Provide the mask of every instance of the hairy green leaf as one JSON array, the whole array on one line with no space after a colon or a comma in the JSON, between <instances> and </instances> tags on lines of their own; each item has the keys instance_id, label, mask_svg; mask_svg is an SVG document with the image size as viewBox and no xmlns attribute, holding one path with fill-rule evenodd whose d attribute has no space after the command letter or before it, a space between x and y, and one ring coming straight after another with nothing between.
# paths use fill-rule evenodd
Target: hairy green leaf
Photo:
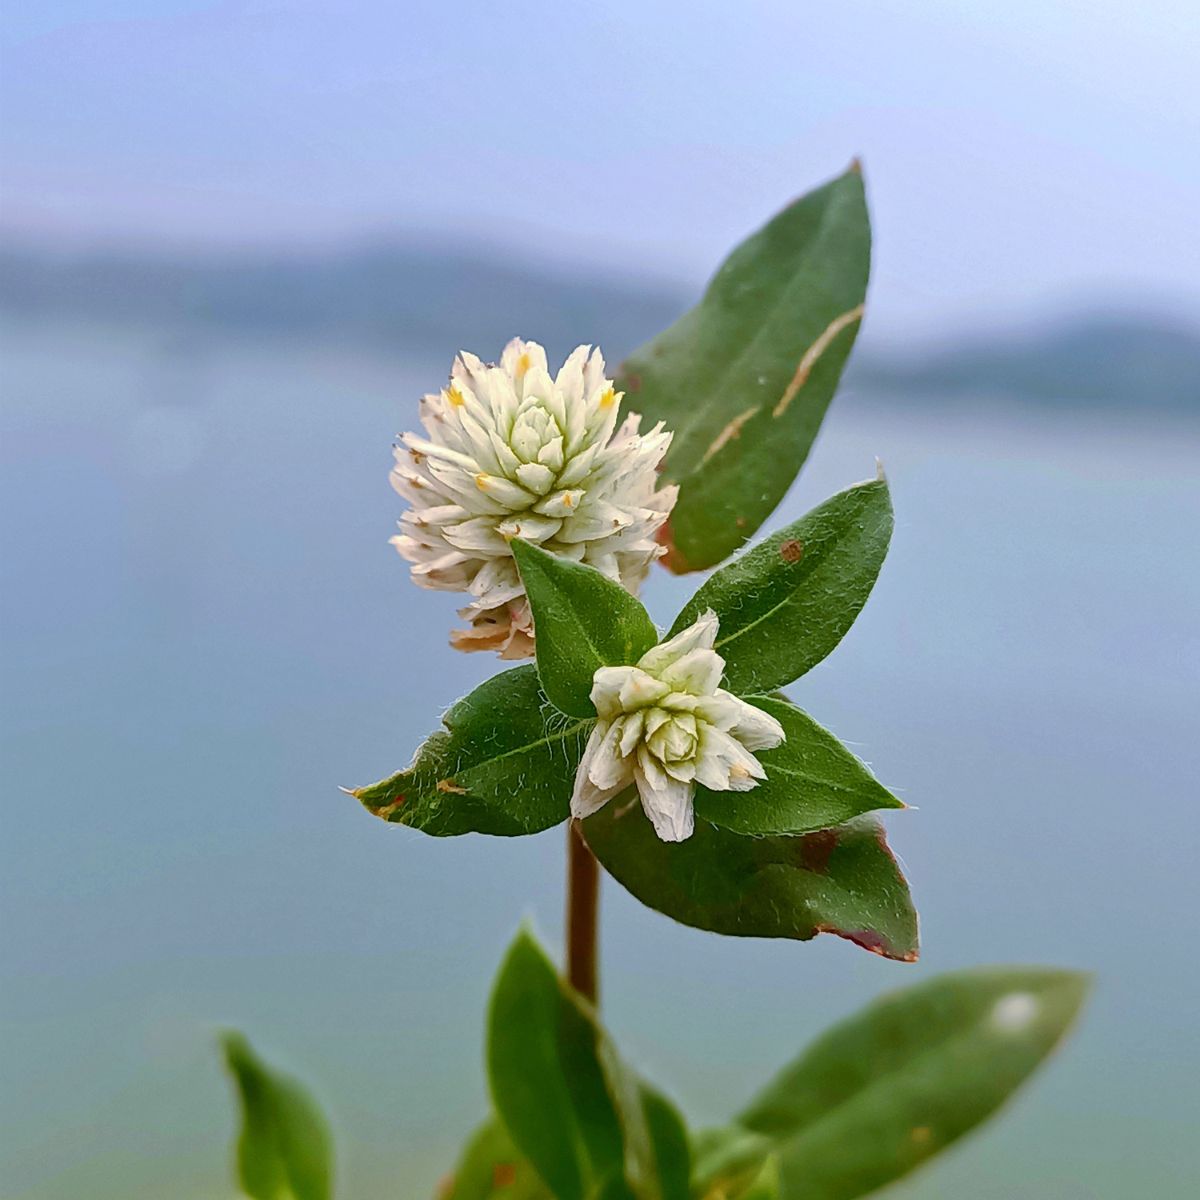
<instances>
[{"instance_id":1,"label":"hairy green leaf","mask_svg":"<svg viewBox=\"0 0 1200 1200\"><path fill-rule=\"evenodd\" d=\"M299 1083L262 1063L241 1033L229 1032L221 1039L226 1062L238 1092L242 1110L242 1126L236 1149L238 1179L245 1194L255 1200L329 1200L332 1194L333 1157L332 1142L325 1120L311 1097Z\"/></svg>"},{"instance_id":2,"label":"hairy green leaf","mask_svg":"<svg viewBox=\"0 0 1200 1200\"><path fill-rule=\"evenodd\" d=\"M550 1195L529 1163L520 1155L503 1126L497 1119L491 1118L474 1133L465 1148L449 1184L440 1195L439 1200L552 1200Z\"/></svg>"},{"instance_id":3,"label":"hairy green leaf","mask_svg":"<svg viewBox=\"0 0 1200 1200\"><path fill-rule=\"evenodd\" d=\"M887 552L894 521L887 482L880 478L842 491L713 574L698 590L674 622L669 637L692 624L707 608L717 612L720 628L715 648L726 659L725 686L736 694L767 693L799 677L825 658L843 638L869 597Z\"/></svg>"},{"instance_id":4,"label":"hairy green leaf","mask_svg":"<svg viewBox=\"0 0 1200 1200\"><path fill-rule=\"evenodd\" d=\"M724 934L809 940L819 933L834 933L885 957L913 962L918 954L917 917L906 882L886 842L882 828L870 818L860 818L844 825L800 836L746 837L698 820L692 836L681 843L660 842L638 804L619 796L581 824L586 841L606 869L642 903L684 924Z\"/></svg>"},{"instance_id":5,"label":"hairy green leaf","mask_svg":"<svg viewBox=\"0 0 1200 1200\"><path fill-rule=\"evenodd\" d=\"M517 538L511 544L533 613L536 635L537 671L547 697L562 711L582 718L596 715L590 696L594 673L599 667L632 664L658 642L658 632L639 600L592 567L561 558Z\"/></svg>"},{"instance_id":6,"label":"hairy green leaf","mask_svg":"<svg viewBox=\"0 0 1200 1200\"><path fill-rule=\"evenodd\" d=\"M626 407L652 421L662 420L675 435L663 467L663 480L680 484L680 495L670 520L668 565L678 573L718 564L752 535L779 503L808 454L838 382L861 321L869 271L870 229L861 174L856 164L843 175L794 202L733 251L717 272L698 305L630 357L618 372Z\"/></svg>"},{"instance_id":7,"label":"hairy green leaf","mask_svg":"<svg viewBox=\"0 0 1200 1200\"><path fill-rule=\"evenodd\" d=\"M829 1031L780 1076L737 1118L743 1127L770 1141L779 1157L782 1200L853 1200L901 1177L987 1118L1044 1061L1077 1016L1087 989L1087 977L1075 972L1040 968L995 967L950 973L884 998Z\"/></svg>"},{"instance_id":8,"label":"hairy green leaf","mask_svg":"<svg viewBox=\"0 0 1200 1200\"><path fill-rule=\"evenodd\" d=\"M687 1200L689 1168L686 1134L675 1110L624 1066L589 1006L569 989L530 934L522 930L508 952L495 985L489 1018L488 1067L494 1105L512 1140L558 1200L619 1200Z\"/></svg>"},{"instance_id":9,"label":"hairy green leaf","mask_svg":"<svg viewBox=\"0 0 1200 1200\"><path fill-rule=\"evenodd\" d=\"M542 693L535 668L528 664L497 675L454 704L443 717L444 729L426 739L408 768L380 782L351 792L369 811L389 822L405 824L433 835L446 836L475 832L506 836L536 833L566 820L576 770L591 723L559 713Z\"/></svg>"},{"instance_id":10,"label":"hairy green leaf","mask_svg":"<svg viewBox=\"0 0 1200 1200\"><path fill-rule=\"evenodd\" d=\"M903 808L903 804L877 782L863 763L836 738L790 702L769 696L752 696L748 701L776 718L782 724L787 740L773 749L756 751L768 777L746 792L714 792L698 786L695 799L696 816L739 833L752 835L802 833L838 825L871 810Z\"/></svg>"}]
</instances>

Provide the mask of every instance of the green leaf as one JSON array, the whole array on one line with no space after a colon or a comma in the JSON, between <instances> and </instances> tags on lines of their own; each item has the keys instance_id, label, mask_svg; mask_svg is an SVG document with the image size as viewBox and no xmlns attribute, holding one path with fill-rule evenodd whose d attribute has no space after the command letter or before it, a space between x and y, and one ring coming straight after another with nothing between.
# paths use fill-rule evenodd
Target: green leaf
<instances>
[{"instance_id":1,"label":"green leaf","mask_svg":"<svg viewBox=\"0 0 1200 1200\"><path fill-rule=\"evenodd\" d=\"M467 1144L451 1180L438 1200L550 1200L550 1195L528 1162L521 1156L501 1123L493 1117L476 1130Z\"/></svg>"},{"instance_id":2,"label":"green leaf","mask_svg":"<svg viewBox=\"0 0 1200 1200\"><path fill-rule=\"evenodd\" d=\"M695 1137L692 1150L693 1166L693 1194L701 1200L726 1200L743 1195L760 1177L771 1154L773 1142L736 1124L702 1131ZM777 1177L777 1162L774 1169Z\"/></svg>"},{"instance_id":3,"label":"green leaf","mask_svg":"<svg viewBox=\"0 0 1200 1200\"><path fill-rule=\"evenodd\" d=\"M776 1155L770 1155L765 1159L759 1172L751 1181L746 1190L738 1194L738 1200L782 1200L781 1179L779 1159Z\"/></svg>"},{"instance_id":4,"label":"green leaf","mask_svg":"<svg viewBox=\"0 0 1200 1200\"><path fill-rule=\"evenodd\" d=\"M668 638L690 625L708 608L716 612L720 626L715 648L726 659L725 686L736 694L767 693L799 677L825 658L843 638L868 599L887 552L894 521L887 482L880 478L840 492L712 575L699 589L673 623Z\"/></svg>"},{"instance_id":5,"label":"green leaf","mask_svg":"<svg viewBox=\"0 0 1200 1200\"><path fill-rule=\"evenodd\" d=\"M511 545L533 613L536 633L537 670L546 696L562 711L582 718L596 715L590 696L595 671L604 666L632 664L659 641L656 628L637 599L593 567L563 559L525 541L514 539Z\"/></svg>"},{"instance_id":6,"label":"green leaf","mask_svg":"<svg viewBox=\"0 0 1200 1200\"><path fill-rule=\"evenodd\" d=\"M917 917L906 882L886 842L882 828L868 817L835 828L795 837L746 837L698 820L692 837L680 843L660 842L638 804L619 796L581 824L587 842L605 868L642 903L684 924L724 934L809 940L819 933L833 933L885 957L914 962L918 954Z\"/></svg>"},{"instance_id":7,"label":"green leaf","mask_svg":"<svg viewBox=\"0 0 1200 1200\"><path fill-rule=\"evenodd\" d=\"M576 770L591 723L560 714L541 692L535 667L526 665L496 675L453 705L443 718L444 730L431 735L419 749L411 766L383 781L351 792L369 811L389 822L405 824L433 835L446 836L475 832L507 836L536 833L566 820Z\"/></svg>"},{"instance_id":8,"label":"green leaf","mask_svg":"<svg viewBox=\"0 0 1200 1200\"><path fill-rule=\"evenodd\" d=\"M747 792L714 792L698 786L695 799L696 817L748 835L803 833L841 824L868 811L906 807L873 778L866 766L836 738L790 702L769 696L752 696L747 701L777 718L785 730L786 741L774 749L755 751L768 777Z\"/></svg>"},{"instance_id":9,"label":"green leaf","mask_svg":"<svg viewBox=\"0 0 1200 1200\"><path fill-rule=\"evenodd\" d=\"M324 1117L304 1088L296 1081L267 1067L255 1054L243 1035L231 1031L223 1036L222 1043L226 1062L239 1094L243 1117L236 1153L239 1182L244 1193L255 1200L328 1200L332 1193L333 1155L331 1138Z\"/></svg>"},{"instance_id":10,"label":"green leaf","mask_svg":"<svg viewBox=\"0 0 1200 1200\"><path fill-rule=\"evenodd\" d=\"M954 972L882 999L825 1034L740 1115L740 1125L772 1142L779 1157L783 1200L852 1200L903 1176L988 1117L1047 1057L1077 1016L1087 989L1087 977L1073 971L1001 967Z\"/></svg>"},{"instance_id":11,"label":"green leaf","mask_svg":"<svg viewBox=\"0 0 1200 1200\"><path fill-rule=\"evenodd\" d=\"M489 1015L488 1070L495 1107L514 1143L558 1200L617 1200L687 1200L689 1172L687 1144L681 1121L669 1104L624 1067L589 1006L567 987L530 934L522 930L510 949L497 978Z\"/></svg>"},{"instance_id":12,"label":"green leaf","mask_svg":"<svg viewBox=\"0 0 1200 1200\"><path fill-rule=\"evenodd\" d=\"M734 250L715 275L698 306L636 352L622 365L619 376L626 407L652 422L662 420L675 434L663 468L663 482L680 484L680 496L670 519L667 565L679 573L718 564L750 537L777 506L808 454L860 325L869 269L870 230L861 175L856 163L842 176L796 201Z\"/></svg>"}]
</instances>

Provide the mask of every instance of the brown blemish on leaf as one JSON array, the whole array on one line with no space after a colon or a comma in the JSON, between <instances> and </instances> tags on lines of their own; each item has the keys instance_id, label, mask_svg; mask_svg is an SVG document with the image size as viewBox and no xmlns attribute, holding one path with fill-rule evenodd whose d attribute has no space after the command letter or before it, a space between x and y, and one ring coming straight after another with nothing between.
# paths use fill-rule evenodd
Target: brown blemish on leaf
<instances>
[{"instance_id":1,"label":"brown blemish on leaf","mask_svg":"<svg viewBox=\"0 0 1200 1200\"><path fill-rule=\"evenodd\" d=\"M921 1145L927 1143L932 1135L932 1129L928 1126L918 1126L911 1130L910 1137L913 1143L917 1145Z\"/></svg>"},{"instance_id":2,"label":"brown blemish on leaf","mask_svg":"<svg viewBox=\"0 0 1200 1200\"><path fill-rule=\"evenodd\" d=\"M816 874L826 874L831 856L839 843L839 836L836 829L824 829L803 836L798 839L799 860L801 868Z\"/></svg>"},{"instance_id":3,"label":"brown blemish on leaf","mask_svg":"<svg viewBox=\"0 0 1200 1200\"><path fill-rule=\"evenodd\" d=\"M745 528L747 522L745 516L739 516L735 518L735 523L736 527L741 528Z\"/></svg>"},{"instance_id":4,"label":"brown blemish on leaf","mask_svg":"<svg viewBox=\"0 0 1200 1200\"><path fill-rule=\"evenodd\" d=\"M657 542L666 548L666 552L660 560L665 567L674 573L679 574L687 573L691 568L687 561L675 544L669 517L658 530L656 536Z\"/></svg>"},{"instance_id":5,"label":"brown blemish on leaf","mask_svg":"<svg viewBox=\"0 0 1200 1200\"><path fill-rule=\"evenodd\" d=\"M641 376L635 373L631 373L624 376L625 387L628 392L633 393L640 391L642 383Z\"/></svg>"},{"instance_id":6,"label":"brown blemish on leaf","mask_svg":"<svg viewBox=\"0 0 1200 1200\"><path fill-rule=\"evenodd\" d=\"M783 560L789 564L799 562L804 552L803 542L798 539L788 539L783 542L780 547L780 554Z\"/></svg>"},{"instance_id":7,"label":"brown blemish on leaf","mask_svg":"<svg viewBox=\"0 0 1200 1200\"><path fill-rule=\"evenodd\" d=\"M514 1163L497 1163L493 1166L492 1183L493 1190L499 1190L513 1185L516 1181L516 1167Z\"/></svg>"},{"instance_id":8,"label":"brown blemish on leaf","mask_svg":"<svg viewBox=\"0 0 1200 1200\"><path fill-rule=\"evenodd\" d=\"M742 428L759 410L757 406L753 406L729 421L706 450L701 460L701 468L732 439L739 436Z\"/></svg>"},{"instance_id":9,"label":"brown blemish on leaf","mask_svg":"<svg viewBox=\"0 0 1200 1200\"><path fill-rule=\"evenodd\" d=\"M450 779L439 780L436 785L436 789L439 793L448 794L467 794L468 789L458 786L451 777Z\"/></svg>"},{"instance_id":10,"label":"brown blemish on leaf","mask_svg":"<svg viewBox=\"0 0 1200 1200\"><path fill-rule=\"evenodd\" d=\"M865 307L861 304L835 317L805 352L801 358L795 373L773 411L773 418L779 418L784 414L794 398L806 382L814 366L828 347L845 328L862 319Z\"/></svg>"}]
</instances>

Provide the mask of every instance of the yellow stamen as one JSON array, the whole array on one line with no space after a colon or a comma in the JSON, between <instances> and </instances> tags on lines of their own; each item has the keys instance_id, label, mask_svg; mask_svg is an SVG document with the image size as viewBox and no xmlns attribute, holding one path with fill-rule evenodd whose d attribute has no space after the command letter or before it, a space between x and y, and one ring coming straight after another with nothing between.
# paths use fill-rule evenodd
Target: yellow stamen
<instances>
[{"instance_id":1,"label":"yellow stamen","mask_svg":"<svg viewBox=\"0 0 1200 1200\"><path fill-rule=\"evenodd\" d=\"M457 386L452 386L446 394L447 399L452 406L456 407L460 407L465 404L465 398Z\"/></svg>"},{"instance_id":2,"label":"yellow stamen","mask_svg":"<svg viewBox=\"0 0 1200 1200\"><path fill-rule=\"evenodd\" d=\"M609 386L601 396L599 402L599 407L603 410L610 408L616 403L617 395L613 387Z\"/></svg>"},{"instance_id":3,"label":"yellow stamen","mask_svg":"<svg viewBox=\"0 0 1200 1200\"><path fill-rule=\"evenodd\" d=\"M519 376L527 372L531 365L531 359L529 353L525 352L518 357L516 368L516 372Z\"/></svg>"},{"instance_id":4,"label":"yellow stamen","mask_svg":"<svg viewBox=\"0 0 1200 1200\"><path fill-rule=\"evenodd\" d=\"M486 473L478 473L473 477L478 488L483 491L486 491L490 478Z\"/></svg>"}]
</instances>

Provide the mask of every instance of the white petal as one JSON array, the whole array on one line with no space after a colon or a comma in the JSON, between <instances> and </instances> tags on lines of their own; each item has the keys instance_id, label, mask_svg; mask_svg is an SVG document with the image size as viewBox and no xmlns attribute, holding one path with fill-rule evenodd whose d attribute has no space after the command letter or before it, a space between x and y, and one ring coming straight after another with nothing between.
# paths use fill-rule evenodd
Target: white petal
<instances>
[{"instance_id":1,"label":"white petal","mask_svg":"<svg viewBox=\"0 0 1200 1200\"><path fill-rule=\"evenodd\" d=\"M690 651L672 663L659 676L674 689L691 693L696 696L711 695L718 687L724 668L724 660L714 650L699 647Z\"/></svg>"},{"instance_id":2,"label":"white petal","mask_svg":"<svg viewBox=\"0 0 1200 1200\"><path fill-rule=\"evenodd\" d=\"M699 648L712 650L718 630L718 618L713 610L706 610L693 625L686 628L672 638L647 652L637 664L643 669L657 675L661 674L667 667L693 650Z\"/></svg>"},{"instance_id":3,"label":"white petal","mask_svg":"<svg viewBox=\"0 0 1200 1200\"><path fill-rule=\"evenodd\" d=\"M603 741L608 731L607 723L599 722L592 732L577 771L571 802L571 815L578 819L585 818L599 809L610 799L629 784L629 778L612 788L598 788L589 777L589 771L599 746Z\"/></svg>"},{"instance_id":4,"label":"white petal","mask_svg":"<svg viewBox=\"0 0 1200 1200\"><path fill-rule=\"evenodd\" d=\"M609 789L627 785L632 779L632 764L621 755L620 748L623 721L619 718L607 728L604 736L596 747L588 769L588 777L595 786L602 789Z\"/></svg>"},{"instance_id":5,"label":"white petal","mask_svg":"<svg viewBox=\"0 0 1200 1200\"><path fill-rule=\"evenodd\" d=\"M667 842L680 842L690 837L694 830L693 783L674 779L658 769L646 767L652 761L644 747L639 750L638 763L635 777L643 808L660 840Z\"/></svg>"},{"instance_id":6,"label":"white petal","mask_svg":"<svg viewBox=\"0 0 1200 1200\"><path fill-rule=\"evenodd\" d=\"M697 777L706 787L716 791L744 791L753 788L757 781L766 777L765 770L754 756L730 735L710 726L704 726L700 734L697 761Z\"/></svg>"},{"instance_id":7,"label":"white petal","mask_svg":"<svg viewBox=\"0 0 1200 1200\"><path fill-rule=\"evenodd\" d=\"M594 673L590 696L600 718L604 720L611 720L622 714L624 710L620 698L621 692L635 668L629 666L602 667Z\"/></svg>"},{"instance_id":8,"label":"white petal","mask_svg":"<svg viewBox=\"0 0 1200 1200\"><path fill-rule=\"evenodd\" d=\"M782 743L786 737L782 726L776 718L747 702L731 696L727 693L717 693L734 701L738 707L738 719L728 732L749 751L772 748Z\"/></svg>"}]
</instances>

